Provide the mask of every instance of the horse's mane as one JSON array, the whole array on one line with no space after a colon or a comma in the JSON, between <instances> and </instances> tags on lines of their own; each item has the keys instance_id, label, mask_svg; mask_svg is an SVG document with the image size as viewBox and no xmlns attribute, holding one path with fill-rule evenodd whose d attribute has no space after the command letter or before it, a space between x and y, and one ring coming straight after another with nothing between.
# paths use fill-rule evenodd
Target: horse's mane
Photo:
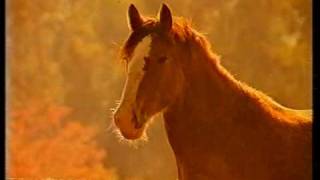
<instances>
[{"instance_id":1,"label":"horse's mane","mask_svg":"<svg viewBox=\"0 0 320 180\"><path fill-rule=\"evenodd\" d=\"M189 43L197 46L205 50L209 54L214 55L210 50L211 47L210 44L203 35L198 32L191 27L191 21L184 18L179 17L175 17L172 27L170 31L166 36L171 42L180 43L184 43L188 42ZM120 54L122 59L123 59L127 62L130 60L134 53L134 51L138 44L147 36L151 34L156 33L160 34L158 21L155 19L148 18L141 27L131 33L129 37L125 42L121 50Z\"/></svg>"}]
</instances>

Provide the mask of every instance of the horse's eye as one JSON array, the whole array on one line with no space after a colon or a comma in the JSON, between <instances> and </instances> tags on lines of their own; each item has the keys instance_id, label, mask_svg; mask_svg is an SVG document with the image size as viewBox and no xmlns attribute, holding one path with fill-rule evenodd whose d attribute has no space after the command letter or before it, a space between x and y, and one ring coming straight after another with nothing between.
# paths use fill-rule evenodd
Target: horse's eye
<instances>
[{"instance_id":1,"label":"horse's eye","mask_svg":"<svg viewBox=\"0 0 320 180\"><path fill-rule=\"evenodd\" d=\"M148 57L144 57L144 62L143 71L146 71L148 68L150 62L150 58Z\"/></svg>"},{"instance_id":2,"label":"horse's eye","mask_svg":"<svg viewBox=\"0 0 320 180\"><path fill-rule=\"evenodd\" d=\"M158 61L161 65L163 63L166 62L167 58L166 56L165 56L163 56L159 58Z\"/></svg>"}]
</instances>

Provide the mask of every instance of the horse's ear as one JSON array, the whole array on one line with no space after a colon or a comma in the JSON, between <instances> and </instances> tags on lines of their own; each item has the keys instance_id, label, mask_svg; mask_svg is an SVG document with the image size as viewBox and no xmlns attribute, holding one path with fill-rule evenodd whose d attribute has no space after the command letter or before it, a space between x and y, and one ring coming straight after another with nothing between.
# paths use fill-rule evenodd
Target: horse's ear
<instances>
[{"instance_id":1,"label":"horse's ear","mask_svg":"<svg viewBox=\"0 0 320 180\"><path fill-rule=\"evenodd\" d=\"M130 4L128 11L128 15L129 27L132 31L134 31L141 26L142 26L143 22L144 22L142 16L141 18L140 14L137 9L133 4Z\"/></svg>"},{"instance_id":2,"label":"horse's ear","mask_svg":"<svg viewBox=\"0 0 320 180\"><path fill-rule=\"evenodd\" d=\"M160 25L162 29L162 30L167 31L169 31L171 29L172 25L172 15L170 10L168 6L164 3L163 3L161 8L160 11Z\"/></svg>"}]
</instances>

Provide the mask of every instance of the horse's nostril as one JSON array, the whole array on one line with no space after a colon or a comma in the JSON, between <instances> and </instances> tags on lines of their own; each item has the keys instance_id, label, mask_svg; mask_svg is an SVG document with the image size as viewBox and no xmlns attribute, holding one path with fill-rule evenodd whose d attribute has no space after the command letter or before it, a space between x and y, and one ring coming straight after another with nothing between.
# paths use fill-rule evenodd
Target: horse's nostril
<instances>
[{"instance_id":1,"label":"horse's nostril","mask_svg":"<svg viewBox=\"0 0 320 180\"><path fill-rule=\"evenodd\" d=\"M114 118L114 122L117 127L119 127L119 122L120 120L115 114Z\"/></svg>"},{"instance_id":2,"label":"horse's nostril","mask_svg":"<svg viewBox=\"0 0 320 180\"><path fill-rule=\"evenodd\" d=\"M133 117L132 121L134 122L135 128L139 129L140 127L141 129L142 125L143 124L139 123L137 116L135 112L133 112L133 116L132 119Z\"/></svg>"}]
</instances>

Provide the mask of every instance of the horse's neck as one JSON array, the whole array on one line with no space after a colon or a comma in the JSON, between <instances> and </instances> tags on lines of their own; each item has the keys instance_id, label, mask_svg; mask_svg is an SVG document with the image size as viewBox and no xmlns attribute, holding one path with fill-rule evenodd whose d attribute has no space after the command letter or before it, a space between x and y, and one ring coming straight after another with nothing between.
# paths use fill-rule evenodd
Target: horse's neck
<instances>
[{"instance_id":1,"label":"horse's neck","mask_svg":"<svg viewBox=\"0 0 320 180\"><path fill-rule=\"evenodd\" d=\"M233 106L236 106L240 103L247 103L253 100L248 93L244 90L246 87L236 80L219 64L218 60L211 56L191 56L191 58L184 61L189 62L184 67L184 80L183 87L184 87L180 96L172 106L168 108L168 113L175 114L179 116L186 114L188 119L201 123L202 119L206 123L217 123L217 120L211 120L211 116L216 116L216 113L230 111L234 111L237 109L229 109Z\"/></svg>"},{"instance_id":2,"label":"horse's neck","mask_svg":"<svg viewBox=\"0 0 320 180\"><path fill-rule=\"evenodd\" d=\"M181 154L186 153L186 146L190 145L194 148L205 149L201 146L208 146L207 142L214 143L210 146L220 145L225 138L223 136L228 133L220 133L223 132L230 132L237 127L240 122L237 121L239 114L248 113L259 113L259 110L251 103L255 103L249 94L245 93L241 84L237 81L222 67L215 60L205 56L200 58L188 60L192 64L188 64L184 70L185 79L183 92L176 102L176 103L169 107L165 113L164 116L166 123L166 128L169 140L176 154ZM244 110L242 109L251 109L252 112L239 112ZM213 137L217 141L211 141ZM245 106L250 106L250 108L246 108ZM250 122L241 122L245 124ZM212 149L208 149L207 150L212 151ZM186 143L187 140L189 144Z\"/></svg>"}]
</instances>

